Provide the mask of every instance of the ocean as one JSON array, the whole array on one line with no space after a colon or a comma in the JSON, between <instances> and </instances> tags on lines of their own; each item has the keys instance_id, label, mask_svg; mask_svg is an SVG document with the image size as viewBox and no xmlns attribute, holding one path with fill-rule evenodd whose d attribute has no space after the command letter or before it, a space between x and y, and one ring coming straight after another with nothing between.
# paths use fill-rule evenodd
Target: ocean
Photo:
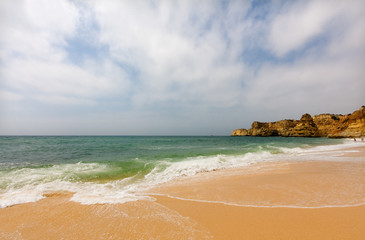
<instances>
[{"instance_id":1,"label":"ocean","mask_svg":"<svg viewBox=\"0 0 365 240\"><path fill-rule=\"evenodd\" d=\"M45 194L54 192L67 191L75 193L71 199L82 204L109 203L121 203L143 199L150 199L143 192L159 184L204 172L254 165L258 163L272 161L332 160L341 161L340 157L333 155L329 156L327 152L351 146L355 143L347 139L307 138L259 137L173 136L1 136L0 141L0 208L7 207L17 204L37 201L43 198Z\"/></svg>"}]
</instances>

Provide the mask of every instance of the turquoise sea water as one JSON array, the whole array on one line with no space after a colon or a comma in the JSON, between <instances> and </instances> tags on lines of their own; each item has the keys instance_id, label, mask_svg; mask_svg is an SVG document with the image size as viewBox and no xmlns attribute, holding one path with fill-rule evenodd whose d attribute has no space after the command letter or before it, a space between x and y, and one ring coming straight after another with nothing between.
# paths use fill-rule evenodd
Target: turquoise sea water
<instances>
[{"instance_id":1,"label":"turquoise sea water","mask_svg":"<svg viewBox=\"0 0 365 240\"><path fill-rule=\"evenodd\" d=\"M190 176L198 173L220 169L244 166L266 161L276 161L289 156L299 157L304 153L339 147L349 142L349 140L320 138L244 137L174 137L110 136L45 136L27 137L15 136L8 137L2 136L0 140L0 208L20 203L36 201L42 198L44 193L56 191L68 191L75 192L73 200L83 203L111 203L131 201L146 198L140 192L160 183L164 183L182 176Z\"/></svg>"}]
</instances>

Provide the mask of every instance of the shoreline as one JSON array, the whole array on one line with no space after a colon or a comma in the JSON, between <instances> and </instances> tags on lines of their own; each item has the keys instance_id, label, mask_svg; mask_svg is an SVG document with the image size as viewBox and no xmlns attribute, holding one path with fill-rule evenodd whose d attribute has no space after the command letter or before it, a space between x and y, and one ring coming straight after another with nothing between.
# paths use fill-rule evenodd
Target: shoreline
<instances>
[{"instance_id":1,"label":"shoreline","mask_svg":"<svg viewBox=\"0 0 365 240\"><path fill-rule=\"evenodd\" d=\"M332 151L347 159L336 162L332 161L282 162L266 162L244 168L228 169L202 173L189 177L184 177L169 183L162 184L147 192L155 201L142 200L120 204L100 204L84 205L70 201L72 193L64 192L44 194L45 198L36 202L22 204L0 209L0 239L124 239L283 239L365 239L365 200L357 206L334 206L334 198L341 202L361 200L365 184L365 145ZM292 203L324 205L328 201L332 202L330 207L288 207ZM264 203L268 206L243 206L250 202L257 204Z\"/></svg>"},{"instance_id":2,"label":"shoreline","mask_svg":"<svg viewBox=\"0 0 365 240\"><path fill-rule=\"evenodd\" d=\"M282 208L304 208L311 209L360 206L365 205L365 160L365 146L353 147L343 150L332 150L334 156L328 161L309 160L281 161L265 162L237 168L230 168L209 172L203 172L195 175L174 180L155 187L147 191L147 195L168 197L179 200L212 203L218 203L226 205L245 207Z\"/></svg>"}]
</instances>

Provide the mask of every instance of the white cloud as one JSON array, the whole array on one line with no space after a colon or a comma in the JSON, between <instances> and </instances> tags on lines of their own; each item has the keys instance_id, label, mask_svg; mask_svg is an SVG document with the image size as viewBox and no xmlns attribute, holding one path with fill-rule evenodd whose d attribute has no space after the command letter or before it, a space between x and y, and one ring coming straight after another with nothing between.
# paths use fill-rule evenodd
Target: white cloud
<instances>
[{"instance_id":1,"label":"white cloud","mask_svg":"<svg viewBox=\"0 0 365 240\"><path fill-rule=\"evenodd\" d=\"M276 16L275 16L270 25L268 40L269 47L277 56L281 57L304 46L309 41L323 32L326 26L333 17L344 7L345 3L340 1L336 1L318 0L314 0L310 1L300 1L292 3L283 8L283 10Z\"/></svg>"},{"instance_id":2,"label":"white cloud","mask_svg":"<svg viewBox=\"0 0 365 240\"><path fill-rule=\"evenodd\" d=\"M2 71L2 76L5 80L3 83L6 87L22 93L29 98L34 98L40 100L44 100L45 103L56 102L54 100L60 99L62 103L71 102L63 100L68 97L74 100L78 98L82 102L89 102L84 99L92 100L94 98L105 97L105 95L116 95L127 90L129 86L128 80L121 78L123 76L119 69L112 64L107 62L102 66L97 67L103 71L103 75L98 76L93 73L95 69L83 69L76 66L65 63L45 61L14 60L7 65L5 70ZM52 98L53 101L47 101L46 98ZM116 74L118 76L112 76Z\"/></svg>"},{"instance_id":3,"label":"white cloud","mask_svg":"<svg viewBox=\"0 0 365 240\"><path fill-rule=\"evenodd\" d=\"M23 96L22 95L11 92L10 91L0 90L0 102L9 101L19 101L23 99Z\"/></svg>"},{"instance_id":4,"label":"white cloud","mask_svg":"<svg viewBox=\"0 0 365 240\"><path fill-rule=\"evenodd\" d=\"M365 20L365 1L354 1L349 4L345 5L342 9L341 14L337 20L333 23L332 37L336 41L331 41L328 45L326 49L326 54L333 57L349 57L353 59L359 57L364 59L365 55L365 26L364 28Z\"/></svg>"},{"instance_id":5,"label":"white cloud","mask_svg":"<svg viewBox=\"0 0 365 240\"><path fill-rule=\"evenodd\" d=\"M237 60L242 48L239 32L243 28L238 24L234 24L238 17L244 14L249 4L238 6L236 1L228 6L227 12L221 11L218 0L212 4L181 1L172 2L159 1L148 3L119 1L95 2L89 6L77 5L65 0L59 0L54 4L41 4L30 1L4 7L15 14L5 16L2 29L5 34L1 39L1 56L7 62L1 73L6 88L26 93L31 98L35 93L44 95L35 99L43 99L53 94L58 95L57 99L72 97L88 98L110 96L112 91L118 91L124 96L132 86L135 94L131 99L139 106L173 100L188 103L196 103L229 105L236 104L238 100L240 81L247 70L242 62ZM74 37L78 34L77 30L84 34L86 21L96 21L101 31L91 36L98 37L100 42L109 48L112 59L106 65L103 70L93 59L86 60L82 66L76 66L67 61L66 39ZM138 74L129 79L125 69L114 64L115 61L130 68ZM87 12L94 9L95 13ZM133 80L134 86L130 85ZM96 18L92 19L94 13Z\"/></svg>"},{"instance_id":6,"label":"white cloud","mask_svg":"<svg viewBox=\"0 0 365 240\"><path fill-rule=\"evenodd\" d=\"M222 133L233 122L257 120L261 113L257 109L267 109L267 115L272 116L277 112L302 111L350 111L363 104L365 49L365 5L363 1L283 1L264 2L236 1L188 1L184 0L168 1L100 1L94 0L82 1L60 0L50 1L0 1L0 99L3 112L1 116L7 116L5 129L27 129L28 118L39 123L37 128L47 125L42 134L52 130L54 123L61 125L64 119L68 124L57 128L69 133L80 128L79 134L92 132L101 125L107 126L94 131L101 134L104 129L113 134L113 129L118 129L120 133L146 132L156 134L168 127L168 132L182 134L190 129L204 129L200 134L216 129ZM23 120L16 122L24 128L12 127L15 118ZM48 116L50 108L55 116ZM181 127L181 131L175 129L176 125ZM85 119L91 122L84 125Z\"/></svg>"},{"instance_id":7,"label":"white cloud","mask_svg":"<svg viewBox=\"0 0 365 240\"><path fill-rule=\"evenodd\" d=\"M112 62L107 59L101 63L93 59L87 61L81 66L74 65L67 59L67 51L63 48L67 46L67 39L77 36L77 31L82 17L81 12L85 13L85 9L80 9L72 2L65 0L55 1L3 1L0 8L2 13L0 29L2 33L0 40L1 58L3 62L0 71L1 80L0 84L9 94L3 95L2 101L13 101L15 95L22 94L27 99L34 99L47 104L58 104L83 103L88 104L97 102L98 98L109 98L116 95L125 93L129 87L129 81L125 73Z\"/></svg>"},{"instance_id":8,"label":"white cloud","mask_svg":"<svg viewBox=\"0 0 365 240\"><path fill-rule=\"evenodd\" d=\"M290 112L297 111L303 113L303 111L309 111L313 113L332 112L346 111L346 109L353 109L361 106L365 99L362 89L365 89L365 83L363 79L365 72L362 67L364 61L360 62L349 62L341 60L331 60L327 59L323 61L310 58L292 64L284 65L268 65L262 68L257 76L251 82L246 90L245 100L249 106L265 109Z\"/></svg>"},{"instance_id":9,"label":"white cloud","mask_svg":"<svg viewBox=\"0 0 365 240\"><path fill-rule=\"evenodd\" d=\"M365 20L364 16L365 10L365 5L363 1L344 2L340 1L301 1L287 4L280 13L273 18L273 22L269 27L268 36L269 48L280 58L297 50L304 50L300 55L296 55L291 61L273 61L265 62L252 78L248 81L244 99L247 107L264 109L274 115L276 111L280 114L291 112L302 113L306 111L314 113L329 112L346 113L364 104L365 98L362 89L365 89L363 78L365 71L363 67L365 63ZM305 48L306 44L320 35L324 37L320 43L311 47ZM278 115L276 119L281 119Z\"/></svg>"},{"instance_id":10,"label":"white cloud","mask_svg":"<svg viewBox=\"0 0 365 240\"><path fill-rule=\"evenodd\" d=\"M64 39L75 33L76 28L79 16L78 11L75 5L66 0L44 1L26 1L16 0L14 1L1 1L0 11L0 30L2 35L0 39L1 53L1 58L8 58L14 55L35 58L60 59L64 57L64 52L53 45L65 45Z\"/></svg>"},{"instance_id":11,"label":"white cloud","mask_svg":"<svg viewBox=\"0 0 365 240\"><path fill-rule=\"evenodd\" d=\"M247 8L243 5L241 9L237 8L227 13L220 10L219 2L202 2L198 3L182 1L158 1L148 4L141 4L137 1L131 2L108 1L107 3L96 1L95 5L97 18L101 28L101 41L109 46L113 57L119 61L131 65L140 71L139 93L134 96L135 102L139 104L177 99L215 104L232 104L236 102L240 83L246 69L243 63L237 60L242 45L235 37L239 35L233 30L240 25L234 22L236 17L244 15ZM230 13L230 18L224 15ZM232 22L223 23L227 20Z\"/></svg>"}]
</instances>

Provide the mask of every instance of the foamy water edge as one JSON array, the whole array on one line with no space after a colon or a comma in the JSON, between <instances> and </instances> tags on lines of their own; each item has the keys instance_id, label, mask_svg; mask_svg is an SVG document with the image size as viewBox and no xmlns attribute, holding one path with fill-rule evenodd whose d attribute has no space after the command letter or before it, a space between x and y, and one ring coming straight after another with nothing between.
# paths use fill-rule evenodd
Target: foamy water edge
<instances>
[{"instance_id":1,"label":"foamy water edge","mask_svg":"<svg viewBox=\"0 0 365 240\"><path fill-rule=\"evenodd\" d=\"M8 181L13 181L6 190L0 193L0 208L8 207L13 205L38 201L44 198L44 194L50 192L58 192L65 191L74 193L70 200L82 204L113 204L141 200L154 200L151 194L142 194L147 190L159 184L166 183L181 177L192 176L202 172L209 172L222 169L243 167L258 163L281 161L300 161L307 159L322 161L343 161L349 158L342 157L343 153L350 152L354 152L351 148L356 147L365 146L365 143L349 140L345 140L343 144L312 147L313 148L278 148L279 153L275 154L265 151L257 153L248 153L236 156L226 155L218 155L210 157L199 157L189 158L180 162L174 162L160 161L153 170L141 179L136 179L134 176L120 180L109 181L105 183L85 182L72 182L72 171L107 171L108 165L97 163L83 163L58 165L45 169L17 169ZM249 205L230 203L218 201L210 201L182 198L179 200L199 201L224 204L235 206L258 207L324 208L325 207L339 207L360 206L365 204L365 203L346 205L325 205L317 207L297 206L271 206ZM18 189L17 186L24 184ZM342 150L337 153L336 150ZM170 197L180 199L176 197L168 196Z\"/></svg>"}]
</instances>

